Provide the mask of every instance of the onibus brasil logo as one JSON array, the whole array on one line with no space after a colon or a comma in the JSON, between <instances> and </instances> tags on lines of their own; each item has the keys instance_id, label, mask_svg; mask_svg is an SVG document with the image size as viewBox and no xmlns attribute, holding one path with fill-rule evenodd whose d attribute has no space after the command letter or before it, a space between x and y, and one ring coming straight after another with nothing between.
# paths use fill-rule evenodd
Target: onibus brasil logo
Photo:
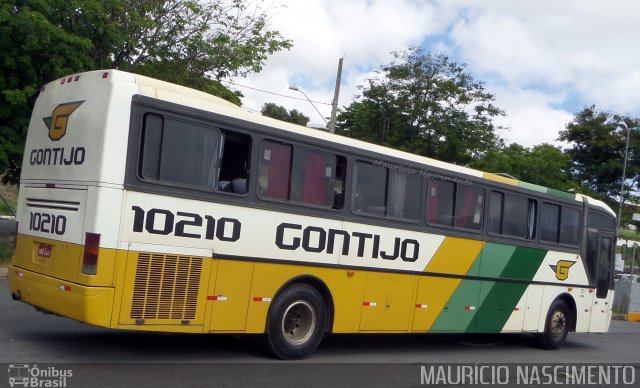
<instances>
[{"instance_id":1,"label":"onibus brasil logo","mask_svg":"<svg viewBox=\"0 0 640 388\"><path fill-rule=\"evenodd\" d=\"M10 364L8 368L9 382L10 387L66 387L69 378L73 377L73 372L69 369L60 369L53 366L45 367L38 367L37 365L21 364Z\"/></svg>"},{"instance_id":2,"label":"onibus brasil logo","mask_svg":"<svg viewBox=\"0 0 640 388\"><path fill-rule=\"evenodd\" d=\"M69 116L85 101L78 101L59 104L53 111L51 116L42 118L49 130L48 133L49 138L53 141L59 141L66 133Z\"/></svg>"},{"instance_id":3,"label":"onibus brasil logo","mask_svg":"<svg viewBox=\"0 0 640 388\"><path fill-rule=\"evenodd\" d=\"M563 281L567 279L569 275L569 268L575 264L575 261L561 260L560 260L555 264L557 265L549 265L549 266L555 273L556 278L559 280Z\"/></svg>"}]
</instances>

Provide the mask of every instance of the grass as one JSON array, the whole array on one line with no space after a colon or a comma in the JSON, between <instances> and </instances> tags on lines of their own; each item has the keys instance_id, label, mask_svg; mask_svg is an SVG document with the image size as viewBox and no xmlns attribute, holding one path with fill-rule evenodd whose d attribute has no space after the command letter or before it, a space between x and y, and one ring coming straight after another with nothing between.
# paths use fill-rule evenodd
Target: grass
<instances>
[{"instance_id":1,"label":"grass","mask_svg":"<svg viewBox=\"0 0 640 388\"><path fill-rule=\"evenodd\" d=\"M8 264L10 260L13 253L14 248L12 240L11 240L7 242L4 241L0 242L0 265L7 264Z\"/></svg>"},{"instance_id":2,"label":"grass","mask_svg":"<svg viewBox=\"0 0 640 388\"><path fill-rule=\"evenodd\" d=\"M640 236L637 232L630 230L621 228L619 232L620 239L621 238L627 240L640 241Z\"/></svg>"},{"instance_id":3,"label":"grass","mask_svg":"<svg viewBox=\"0 0 640 388\"><path fill-rule=\"evenodd\" d=\"M0 195L6 200L7 200L13 211L15 211L17 207L18 195L18 186L14 185L0 185ZM7 207L4 201L0 198L0 215L14 215Z\"/></svg>"},{"instance_id":4,"label":"grass","mask_svg":"<svg viewBox=\"0 0 640 388\"><path fill-rule=\"evenodd\" d=\"M0 233L0 265L8 264L12 255L14 250L13 237L13 230L8 233L4 232ZM0 195L6 200L13 211L16 210L18 198L18 186L12 185L0 185ZM0 198L0 215L12 216L13 212L7 207L4 201Z\"/></svg>"}]
</instances>

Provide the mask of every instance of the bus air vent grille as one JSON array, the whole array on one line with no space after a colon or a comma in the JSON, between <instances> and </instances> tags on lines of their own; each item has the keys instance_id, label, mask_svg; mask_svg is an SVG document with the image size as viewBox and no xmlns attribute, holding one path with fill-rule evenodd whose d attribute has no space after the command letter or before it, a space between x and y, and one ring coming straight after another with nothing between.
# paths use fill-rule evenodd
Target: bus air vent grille
<instances>
[{"instance_id":1,"label":"bus air vent grille","mask_svg":"<svg viewBox=\"0 0 640 388\"><path fill-rule=\"evenodd\" d=\"M134 283L133 297L130 318L135 319L168 319L191 320L195 318L197 306L198 291L201 277L203 258L169 255L139 253Z\"/></svg>"}]
</instances>

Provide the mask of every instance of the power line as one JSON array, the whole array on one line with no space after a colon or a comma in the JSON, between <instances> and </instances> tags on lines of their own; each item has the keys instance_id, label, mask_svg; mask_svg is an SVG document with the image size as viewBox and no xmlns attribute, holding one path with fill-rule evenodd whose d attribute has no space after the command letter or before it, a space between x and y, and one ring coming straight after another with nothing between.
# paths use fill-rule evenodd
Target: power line
<instances>
[{"instance_id":1,"label":"power line","mask_svg":"<svg viewBox=\"0 0 640 388\"><path fill-rule=\"evenodd\" d=\"M300 98L287 95L273 92L264 90L249 86L236 83L232 81L230 81L224 80L219 82L224 83L226 83L232 85L249 89L269 94L287 98L302 101L309 101L306 99ZM311 101L318 104L329 105L333 105L330 103L322 102L318 101Z\"/></svg>"}]
</instances>

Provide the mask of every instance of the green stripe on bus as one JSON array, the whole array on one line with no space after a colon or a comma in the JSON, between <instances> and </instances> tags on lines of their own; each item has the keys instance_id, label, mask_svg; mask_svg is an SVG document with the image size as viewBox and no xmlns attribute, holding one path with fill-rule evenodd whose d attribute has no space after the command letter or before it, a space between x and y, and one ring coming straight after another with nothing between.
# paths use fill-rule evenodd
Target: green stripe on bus
<instances>
[{"instance_id":1,"label":"green stripe on bus","mask_svg":"<svg viewBox=\"0 0 640 388\"><path fill-rule=\"evenodd\" d=\"M504 326L528 285L524 283L498 282L487 280L482 281L468 279L461 282L432 326L429 331L440 332L486 331L499 332ZM492 243L486 243L474 263L467 272L467 276L478 276L502 279L532 280L546 255L547 250Z\"/></svg>"},{"instance_id":2,"label":"green stripe on bus","mask_svg":"<svg viewBox=\"0 0 640 388\"><path fill-rule=\"evenodd\" d=\"M546 193L555 197L567 200L574 201L576 200L576 194L570 193L565 192L553 189L548 189Z\"/></svg>"},{"instance_id":3,"label":"green stripe on bus","mask_svg":"<svg viewBox=\"0 0 640 388\"><path fill-rule=\"evenodd\" d=\"M447 303L438 316L436 320L429 330L431 332L463 332L471 325L473 325L475 315L477 311L477 302L480 291L481 281L477 280L463 280L459 285Z\"/></svg>"},{"instance_id":4,"label":"green stripe on bus","mask_svg":"<svg viewBox=\"0 0 640 388\"><path fill-rule=\"evenodd\" d=\"M543 193L547 193L548 190L547 187L542 186L525 182L520 182L519 187L539 192Z\"/></svg>"},{"instance_id":5,"label":"green stripe on bus","mask_svg":"<svg viewBox=\"0 0 640 388\"><path fill-rule=\"evenodd\" d=\"M534 248L522 247L518 247L500 275L500 278L506 278L524 280L532 280L547 253L547 250Z\"/></svg>"},{"instance_id":6,"label":"green stripe on bus","mask_svg":"<svg viewBox=\"0 0 640 388\"><path fill-rule=\"evenodd\" d=\"M483 281L480 296L480 302L475 325L468 327L468 331L497 332L501 331L511 315L518 302L522 297L529 284L521 283ZM547 254L547 250L525 247L517 247L499 277L505 279L532 280Z\"/></svg>"},{"instance_id":7,"label":"green stripe on bus","mask_svg":"<svg viewBox=\"0 0 640 388\"><path fill-rule=\"evenodd\" d=\"M528 286L527 284L519 283L495 282L485 281L483 284L483 289L487 286L488 292L478 311L475 327L468 327L469 331L490 332L500 332L505 325Z\"/></svg>"},{"instance_id":8,"label":"green stripe on bus","mask_svg":"<svg viewBox=\"0 0 640 388\"><path fill-rule=\"evenodd\" d=\"M576 194L569 193L553 189L538 185L525 182L520 182L519 187L527 189L534 191L548 194L554 197L572 201L576 201Z\"/></svg>"},{"instance_id":9,"label":"green stripe on bus","mask_svg":"<svg viewBox=\"0 0 640 388\"><path fill-rule=\"evenodd\" d=\"M488 277L500 277L516 250L516 246L502 244L490 243L486 243L479 256L479 260L475 260L479 265L479 276Z\"/></svg>"}]
</instances>

